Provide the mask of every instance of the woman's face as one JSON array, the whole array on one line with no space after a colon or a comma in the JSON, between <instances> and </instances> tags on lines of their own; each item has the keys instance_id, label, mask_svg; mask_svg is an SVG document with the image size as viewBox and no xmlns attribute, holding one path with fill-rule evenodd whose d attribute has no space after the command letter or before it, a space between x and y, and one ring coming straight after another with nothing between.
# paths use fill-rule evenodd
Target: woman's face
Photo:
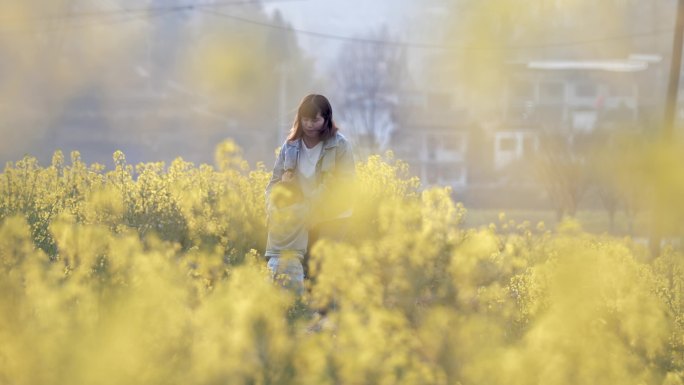
<instances>
[{"instance_id":1,"label":"woman's face","mask_svg":"<svg viewBox=\"0 0 684 385\"><path fill-rule=\"evenodd\" d=\"M319 139L324 124L324 120L319 111L315 118L309 118L305 117L301 119L301 123L304 135L312 139Z\"/></svg>"}]
</instances>

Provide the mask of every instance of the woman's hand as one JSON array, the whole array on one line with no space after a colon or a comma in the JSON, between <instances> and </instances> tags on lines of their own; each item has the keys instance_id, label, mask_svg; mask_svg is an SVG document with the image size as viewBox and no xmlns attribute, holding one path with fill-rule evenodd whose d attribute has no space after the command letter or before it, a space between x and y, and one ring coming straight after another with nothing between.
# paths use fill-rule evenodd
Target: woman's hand
<instances>
[{"instance_id":1,"label":"woman's hand","mask_svg":"<svg viewBox=\"0 0 684 385\"><path fill-rule=\"evenodd\" d=\"M292 170L288 170L284 172L281 179L282 182L289 182L293 181L294 177L294 173Z\"/></svg>"}]
</instances>

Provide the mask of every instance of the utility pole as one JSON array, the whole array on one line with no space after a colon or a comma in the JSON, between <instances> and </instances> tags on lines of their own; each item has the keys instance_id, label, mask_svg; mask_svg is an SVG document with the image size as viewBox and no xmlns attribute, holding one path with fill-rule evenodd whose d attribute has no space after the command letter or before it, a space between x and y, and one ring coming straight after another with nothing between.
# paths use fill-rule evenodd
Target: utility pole
<instances>
[{"instance_id":1,"label":"utility pole","mask_svg":"<svg viewBox=\"0 0 684 385\"><path fill-rule=\"evenodd\" d=\"M675 121L675 115L678 93L681 66L682 46L684 35L684 0L678 0L675 33L674 32L672 55L670 70L670 75L665 110L663 133L663 140L668 141L673 137Z\"/></svg>"},{"instance_id":2,"label":"utility pole","mask_svg":"<svg viewBox=\"0 0 684 385\"><path fill-rule=\"evenodd\" d=\"M666 143L672 140L674 136L675 120L675 111L676 111L681 68L682 45L684 36L684 0L678 0L676 22L675 30L673 40L672 57L670 67L670 73L663 125L663 131L660 139L662 143ZM649 245L652 258L656 257L660 254L663 235L660 223L664 215L656 209L653 215ZM670 277L672 277L673 272L671 266L670 271Z\"/></svg>"}]
</instances>

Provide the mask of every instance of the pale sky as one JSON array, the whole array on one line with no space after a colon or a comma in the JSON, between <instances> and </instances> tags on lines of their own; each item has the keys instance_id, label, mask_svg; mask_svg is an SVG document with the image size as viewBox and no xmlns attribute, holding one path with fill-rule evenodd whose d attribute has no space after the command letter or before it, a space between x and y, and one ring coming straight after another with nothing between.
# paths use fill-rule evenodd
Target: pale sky
<instances>
[{"instance_id":1,"label":"pale sky","mask_svg":"<svg viewBox=\"0 0 684 385\"><path fill-rule=\"evenodd\" d=\"M405 39L415 26L412 20L420 4L419 0L298 0L277 2L264 2L265 9L269 12L280 11L285 19L290 22L295 29L328 34L353 37L377 30L386 25L393 34L399 34L398 38ZM311 36L304 34L298 34L298 41L305 50L323 59L324 63L316 63L319 69L336 56L339 49L344 41Z\"/></svg>"}]
</instances>

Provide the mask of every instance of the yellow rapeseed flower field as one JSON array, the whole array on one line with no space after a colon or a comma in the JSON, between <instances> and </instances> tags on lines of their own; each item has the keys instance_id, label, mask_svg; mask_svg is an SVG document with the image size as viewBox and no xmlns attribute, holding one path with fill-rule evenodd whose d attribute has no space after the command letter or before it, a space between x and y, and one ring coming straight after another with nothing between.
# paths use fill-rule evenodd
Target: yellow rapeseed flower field
<instances>
[{"instance_id":1,"label":"yellow rapeseed flower field","mask_svg":"<svg viewBox=\"0 0 684 385\"><path fill-rule=\"evenodd\" d=\"M587 234L570 221L555 229L527 223L467 229L462 225L467 209L453 201L448 188L419 190L419 181L408 177L406 165L389 155L372 157L357 165L358 191L351 242L319 241L312 252L316 279L308 284L307 294L300 299L270 282L262 256L266 235L263 191L270 174L262 165L250 170L231 141L216 148L216 168L182 161L128 165L123 152L114 153L114 169L84 164L75 152L68 163L56 152L51 165L43 168L30 156L8 165L0 176L0 383L5 384L409 384L683 384L684 367L684 257L668 247L652 259L644 247L627 239ZM673 193L663 188L649 192L661 212ZM652 173L635 169L635 177L681 178L674 170ZM314 309L333 305L322 321L312 315ZM652 158L655 165L677 156L665 154ZM681 202L673 202L670 211L682 213ZM650 186L668 185L666 179L656 179Z\"/></svg>"}]
</instances>

